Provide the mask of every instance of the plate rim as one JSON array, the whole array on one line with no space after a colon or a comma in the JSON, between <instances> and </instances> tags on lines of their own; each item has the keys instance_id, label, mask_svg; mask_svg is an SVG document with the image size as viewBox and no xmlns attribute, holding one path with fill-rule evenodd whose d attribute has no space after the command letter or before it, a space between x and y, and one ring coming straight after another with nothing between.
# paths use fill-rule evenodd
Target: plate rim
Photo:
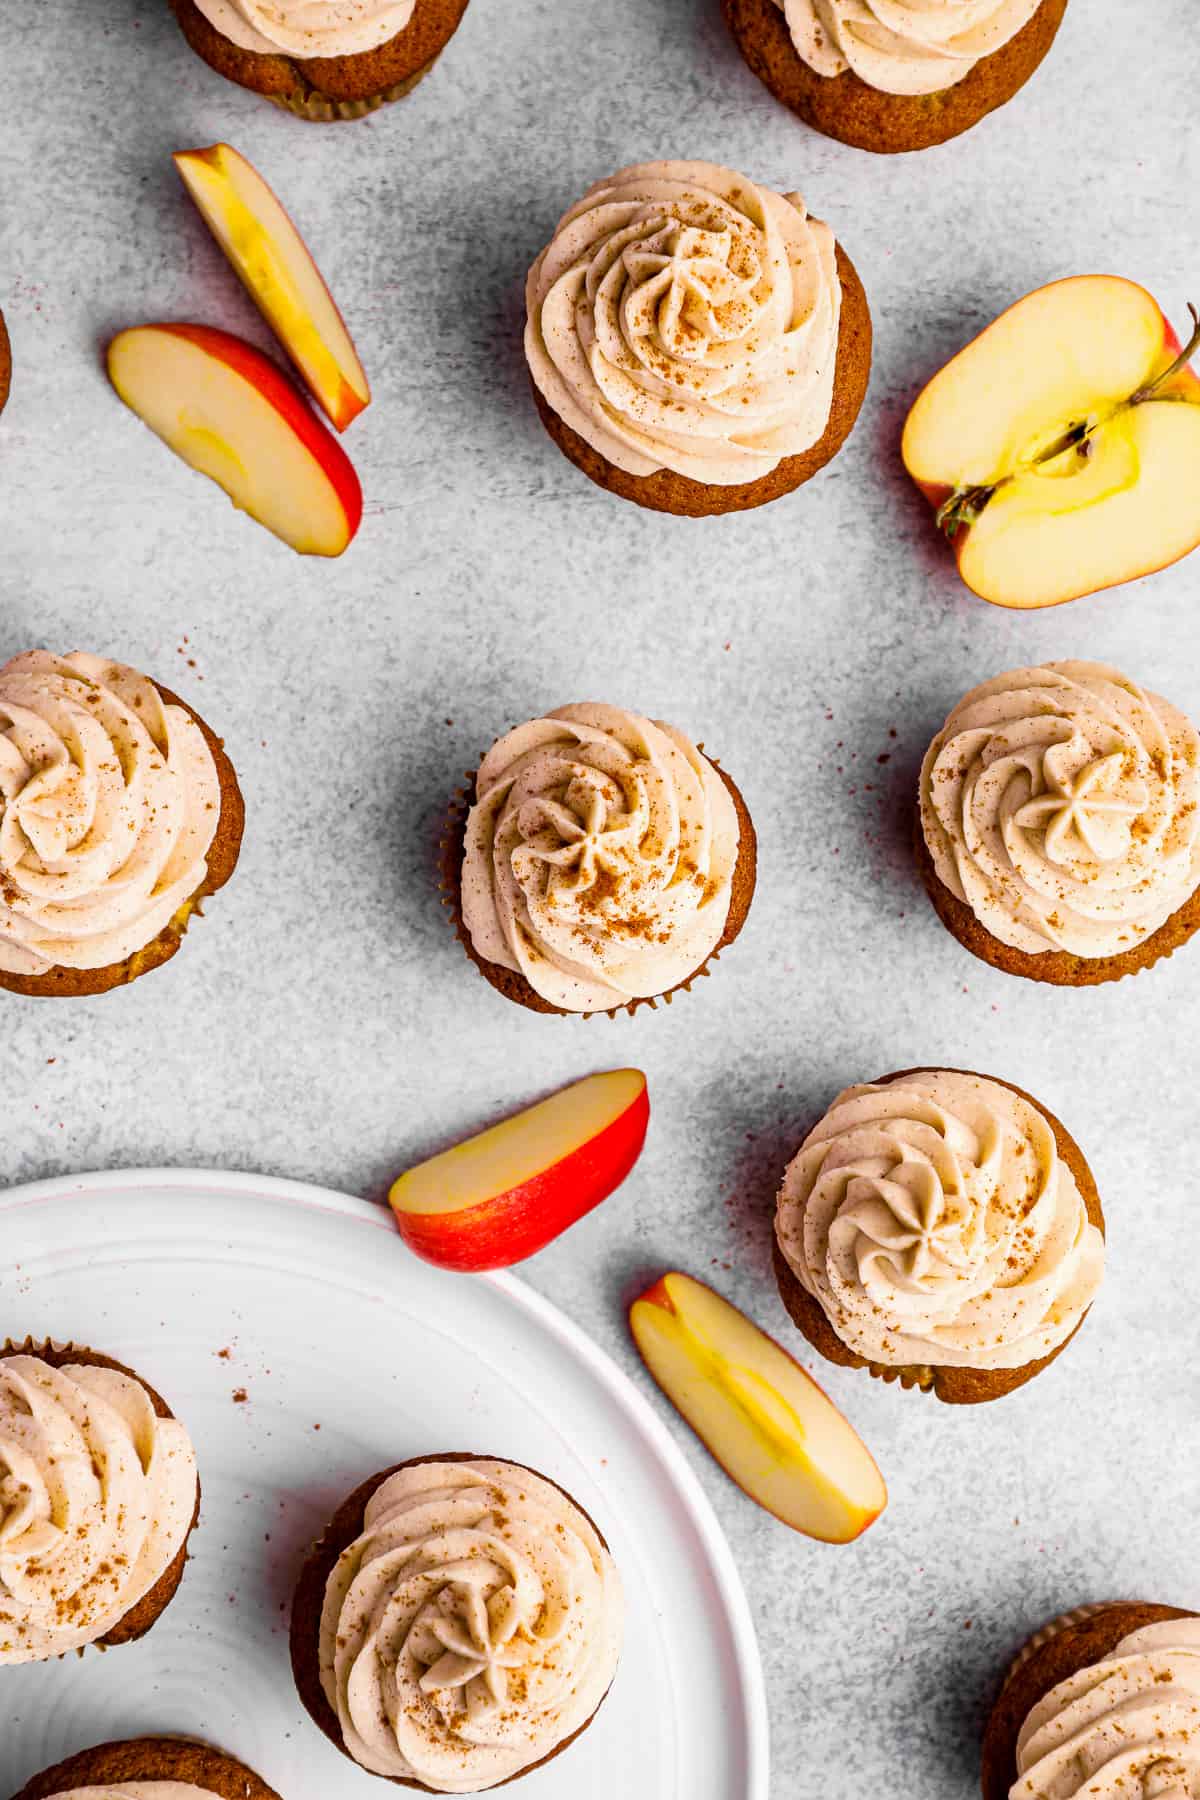
<instances>
[{"instance_id":1,"label":"plate rim","mask_svg":"<svg viewBox=\"0 0 1200 1800\"><path fill-rule=\"evenodd\" d=\"M719 1592L741 1685L746 1729L746 1800L769 1800L770 1752L769 1712L761 1656L745 1587L730 1544L702 1484L664 1422L618 1362L559 1306L507 1269L471 1277L487 1284L565 1343L603 1385L654 1448L697 1533ZM101 1194L130 1186L240 1193L338 1214L392 1235L389 1210L381 1203L305 1180L202 1166L139 1166L53 1176L0 1188L0 1214L88 1193Z\"/></svg>"}]
</instances>

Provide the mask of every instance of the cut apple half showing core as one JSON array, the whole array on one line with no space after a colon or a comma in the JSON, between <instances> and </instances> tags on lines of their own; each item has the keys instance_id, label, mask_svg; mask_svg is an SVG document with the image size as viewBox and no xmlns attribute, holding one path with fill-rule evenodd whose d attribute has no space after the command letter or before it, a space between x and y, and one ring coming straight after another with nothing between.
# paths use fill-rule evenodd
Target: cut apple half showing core
<instances>
[{"instance_id":1,"label":"cut apple half showing core","mask_svg":"<svg viewBox=\"0 0 1200 1800\"><path fill-rule=\"evenodd\" d=\"M1053 283L1014 305L948 364L920 394L906 421L902 449L906 469L937 510L937 522L954 546L962 579L982 598L1014 609L1055 605L1148 574L1177 560L1200 544L1200 380L1188 364L1200 344L1200 321L1184 349L1147 290L1120 277L1088 275Z\"/></svg>"},{"instance_id":2,"label":"cut apple half showing core","mask_svg":"<svg viewBox=\"0 0 1200 1800\"><path fill-rule=\"evenodd\" d=\"M341 554L355 535L362 516L362 493L356 473L334 435L320 422L284 374L261 351L229 333L196 324L155 324L125 330L112 341L108 353L108 374L119 396L177 455L218 484L235 504L300 553L333 557Z\"/></svg>"},{"instance_id":3,"label":"cut apple half showing core","mask_svg":"<svg viewBox=\"0 0 1200 1800\"><path fill-rule=\"evenodd\" d=\"M173 159L183 181L220 246L317 401L340 432L370 403L370 388L345 323L305 243L283 206L255 168L229 144L219 143L208 148L176 153Z\"/></svg>"},{"instance_id":4,"label":"cut apple half showing core","mask_svg":"<svg viewBox=\"0 0 1200 1800\"><path fill-rule=\"evenodd\" d=\"M403 1238L419 1256L442 1267L471 1273L509 1266L536 1253L610 1195L628 1175L641 1153L650 1116L646 1079L639 1070L623 1069L590 1076L400 1175L388 1196Z\"/></svg>"},{"instance_id":5,"label":"cut apple half showing core","mask_svg":"<svg viewBox=\"0 0 1200 1800\"><path fill-rule=\"evenodd\" d=\"M630 1323L636 1346L655 1381L736 1484L763 1508L797 1531L821 1541L844 1544L860 1536L887 1506L887 1488L867 1447L832 1401L785 1350L712 1289L679 1272L667 1273L631 1305Z\"/></svg>"}]
</instances>

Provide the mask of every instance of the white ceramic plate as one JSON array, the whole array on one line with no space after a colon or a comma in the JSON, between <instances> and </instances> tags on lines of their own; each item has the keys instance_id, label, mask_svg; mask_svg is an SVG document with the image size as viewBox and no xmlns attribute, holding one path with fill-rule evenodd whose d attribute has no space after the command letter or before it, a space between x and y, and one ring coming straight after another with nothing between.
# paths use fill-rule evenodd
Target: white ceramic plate
<instances>
[{"instance_id":1,"label":"white ceramic plate","mask_svg":"<svg viewBox=\"0 0 1200 1800\"><path fill-rule=\"evenodd\" d=\"M163 1393L196 1441L205 1501L183 1584L173 1604L140 1645L1 1672L0 1797L14 1794L35 1771L95 1742L155 1731L201 1735L252 1764L285 1800L363 1800L390 1791L337 1754L303 1712L292 1687L287 1648L289 1597L305 1549L346 1493L375 1471L412 1455L450 1450L495 1454L537 1467L570 1490L604 1530L625 1580L630 1606L624 1659L608 1703L577 1745L519 1786L531 1800L767 1800L767 1714L752 1623L731 1555L702 1491L652 1411L618 1368L565 1317L513 1277L445 1277L408 1254L383 1210L357 1199L281 1181L200 1172L158 1171L62 1179L0 1194L0 1336L75 1339L134 1366Z\"/></svg>"}]
</instances>

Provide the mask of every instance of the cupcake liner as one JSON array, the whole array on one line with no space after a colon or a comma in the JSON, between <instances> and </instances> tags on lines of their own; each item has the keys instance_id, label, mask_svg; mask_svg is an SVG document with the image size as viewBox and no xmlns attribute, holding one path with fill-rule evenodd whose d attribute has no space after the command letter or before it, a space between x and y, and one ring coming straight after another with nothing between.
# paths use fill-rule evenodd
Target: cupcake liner
<instances>
[{"instance_id":1,"label":"cupcake liner","mask_svg":"<svg viewBox=\"0 0 1200 1800\"><path fill-rule=\"evenodd\" d=\"M773 1267L780 1296L794 1324L825 1359L840 1366L867 1370L874 1378L929 1394L948 1404L980 1404L1006 1396L1035 1378L1065 1351L1088 1317L1089 1307L1068 1338L1044 1357L1012 1369L978 1369L963 1365L879 1365L857 1354L839 1337L818 1301L807 1291L786 1260L772 1226ZM1060 1120L1035 1098L1012 1083L974 1071L949 1071L996 1082L1032 1105L1051 1128L1059 1155L1073 1173L1091 1221L1106 1236L1106 1229L1102 1205L1092 1172L1082 1151ZM908 1069L877 1078L875 1085L891 1084L919 1071Z\"/></svg>"},{"instance_id":2,"label":"cupcake liner","mask_svg":"<svg viewBox=\"0 0 1200 1800\"><path fill-rule=\"evenodd\" d=\"M279 1800L279 1796L251 1768L205 1741L182 1734L165 1734L106 1743L84 1750L33 1777L14 1800L49 1800L64 1792L96 1787L122 1789L128 1784L166 1780L192 1786L221 1800Z\"/></svg>"},{"instance_id":3,"label":"cupcake liner","mask_svg":"<svg viewBox=\"0 0 1200 1800\"><path fill-rule=\"evenodd\" d=\"M637 998L612 1008L583 1013L557 1007L538 995L523 975L485 962L476 952L463 918L461 907L461 880L466 819L474 803L476 771L468 771L464 778L466 785L457 792L448 808L439 842L439 893L451 927L478 974L506 998L533 1011L560 1017L586 1020L602 1017L631 1016L640 1009L656 1010L660 1004L669 1006L678 994L690 992L694 983L711 975L713 965L740 934L750 910L756 883L757 840L750 814L737 787L721 768L719 761L700 746L696 746L721 777L734 800L738 815L740 837L734 879L745 857L750 887L734 919L732 895L730 917L720 940L702 964L685 979L663 994Z\"/></svg>"},{"instance_id":4,"label":"cupcake liner","mask_svg":"<svg viewBox=\"0 0 1200 1800\"><path fill-rule=\"evenodd\" d=\"M952 937L975 957L1006 974L1061 987L1086 987L1112 983L1147 970L1170 957L1200 929L1200 886L1156 931L1138 945L1115 956L1087 958L1063 951L1027 952L1005 945L980 922L970 907L942 884L927 843L918 806L914 815L913 841L918 871L935 912Z\"/></svg>"},{"instance_id":5,"label":"cupcake liner","mask_svg":"<svg viewBox=\"0 0 1200 1800\"><path fill-rule=\"evenodd\" d=\"M353 100L337 100L313 88L290 95L266 95L273 105L298 117L313 122L329 123L344 122L364 117L409 94L434 67L440 56L440 52L431 61L405 79L369 98Z\"/></svg>"},{"instance_id":6,"label":"cupcake liner","mask_svg":"<svg viewBox=\"0 0 1200 1800\"><path fill-rule=\"evenodd\" d=\"M1037 1652L1064 1632L1122 1603L1116 1600L1102 1603L1090 1603L1071 1610L1048 1622L1029 1638L1010 1665L1004 1679L1005 1687Z\"/></svg>"},{"instance_id":7,"label":"cupcake liner","mask_svg":"<svg viewBox=\"0 0 1200 1800\"><path fill-rule=\"evenodd\" d=\"M103 1636L79 1647L77 1655L93 1648L100 1652L143 1638L166 1610L179 1587L188 1558L190 1538L198 1522L201 1502L201 1484L197 1474L196 1504L191 1521L174 1557L157 1581ZM32 1356L56 1368L73 1363L86 1364L111 1370L135 1380L149 1398L157 1417L172 1420L176 1417L165 1400L138 1371L105 1354L69 1340L65 1343L50 1339L37 1340L27 1335L22 1341L7 1338L0 1347L0 1361L16 1355Z\"/></svg>"},{"instance_id":8,"label":"cupcake liner","mask_svg":"<svg viewBox=\"0 0 1200 1800\"><path fill-rule=\"evenodd\" d=\"M342 1754L355 1762L345 1745L339 1722L323 1691L318 1664L319 1628L327 1580L342 1553L362 1532L367 1503L387 1479L405 1469L428 1464L497 1461L525 1470L561 1493L590 1525L606 1552L610 1547L596 1523L569 1491L536 1469L490 1453L468 1452L441 1452L409 1458L368 1478L343 1501L307 1558L294 1591L289 1631L291 1665L298 1694L311 1719ZM492 1788L512 1785L561 1755L590 1728L607 1698L607 1692L586 1722L544 1758ZM385 1776L394 1785L423 1792L435 1792L420 1782Z\"/></svg>"}]
</instances>

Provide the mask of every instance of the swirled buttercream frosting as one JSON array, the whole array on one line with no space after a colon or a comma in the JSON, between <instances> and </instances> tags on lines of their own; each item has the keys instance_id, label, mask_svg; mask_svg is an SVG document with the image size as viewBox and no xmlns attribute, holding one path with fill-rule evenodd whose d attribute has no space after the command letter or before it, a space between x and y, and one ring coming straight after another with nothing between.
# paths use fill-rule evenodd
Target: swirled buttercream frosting
<instances>
[{"instance_id":1,"label":"swirled buttercream frosting","mask_svg":"<svg viewBox=\"0 0 1200 1800\"><path fill-rule=\"evenodd\" d=\"M118 663L84 653L64 657L34 650L0 667L0 971L37 977L56 967L96 969L123 961L151 943L202 884L220 817L220 783L213 756L200 727L183 707L165 702L150 679Z\"/></svg>"},{"instance_id":2,"label":"swirled buttercream frosting","mask_svg":"<svg viewBox=\"0 0 1200 1800\"><path fill-rule=\"evenodd\" d=\"M819 76L831 78L850 71L869 87L893 95L919 95L943 91L960 83L982 58L992 55L1013 39L1034 16L1043 0L775 0L784 13L797 54Z\"/></svg>"},{"instance_id":3,"label":"swirled buttercream frosting","mask_svg":"<svg viewBox=\"0 0 1200 1800\"><path fill-rule=\"evenodd\" d=\"M1160 928L1200 885L1200 734L1179 710L1106 665L1070 661L1014 670L974 689L959 703L930 747L921 770L920 807L925 840L939 880L1002 943L1034 955L1057 949L1085 958L1113 956L1134 948Z\"/></svg>"},{"instance_id":4,"label":"swirled buttercream frosting","mask_svg":"<svg viewBox=\"0 0 1200 1800\"><path fill-rule=\"evenodd\" d=\"M179 1421L158 1418L146 1389L129 1374L90 1364L51 1365L31 1354L0 1357L0 1666L54 1658L104 1637L152 1589L174 1560L191 1527L197 1498L196 1462L190 1439Z\"/></svg>"},{"instance_id":5,"label":"swirled buttercream frosting","mask_svg":"<svg viewBox=\"0 0 1200 1800\"><path fill-rule=\"evenodd\" d=\"M410 23L416 0L195 0L201 12L221 35L242 49L260 54L275 54L297 59L350 56L373 51L389 41Z\"/></svg>"},{"instance_id":6,"label":"swirled buttercream frosting","mask_svg":"<svg viewBox=\"0 0 1200 1800\"><path fill-rule=\"evenodd\" d=\"M1060 1347L1076 1328L1103 1281L1104 1245L1048 1122L1030 1102L996 1081L952 1071L931 1070L843 1091L788 1167L777 1202L776 1233L781 1252L796 1278L821 1307L836 1334L853 1352L876 1365L1012 1369L1041 1359Z\"/></svg>"},{"instance_id":7,"label":"swirled buttercream frosting","mask_svg":"<svg viewBox=\"0 0 1200 1800\"><path fill-rule=\"evenodd\" d=\"M799 194L779 195L730 170L706 163L665 161L633 166L594 186L564 217L528 275L525 350L533 380L547 404L614 467L639 477L664 469L712 486L750 483L819 442L829 421L837 356L841 296L832 231L809 215Z\"/></svg>"},{"instance_id":8,"label":"swirled buttercream frosting","mask_svg":"<svg viewBox=\"0 0 1200 1800\"><path fill-rule=\"evenodd\" d=\"M1083 1669L1057 1685L1031 1710L1022 1728L1017 1747L1018 1778L1010 1791L1010 1800L1200 1800L1200 1619L1186 1617L1148 1625L1124 1638L1107 1659Z\"/></svg>"},{"instance_id":9,"label":"swirled buttercream frosting","mask_svg":"<svg viewBox=\"0 0 1200 1800\"><path fill-rule=\"evenodd\" d=\"M615 1567L596 1530L564 1493L520 1466L483 1459L469 1462L430 1462L400 1469L382 1483L367 1505L362 1533L342 1555L328 1580L320 1628L320 1677L351 1757L371 1773L420 1782L437 1793L474 1793L511 1779L553 1753L592 1719L615 1674L623 1628L623 1599Z\"/></svg>"},{"instance_id":10,"label":"swirled buttercream frosting","mask_svg":"<svg viewBox=\"0 0 1200 1800\"><path fill-rule=\"evenodd\" d=\"M152 1780L122 1782L118 1785L102 1784L68 1790L50 1797L50 1800L220 1800L211 1790L185 1782Z\"/></svg>"},{"instance_id":11,"label":"swirled buttercream frosting","mask_svg":"<svg viewBox=\"0 0 1200 1800\"><path fill-rule=\"evenodd\" d=\"M462 916L476 952L485 960L524 975L539 996L565 1011L590 1012L665 993L694 975L720 942L728 917L740 834L736 809L719 773L690 741L672 727L611 706L587 703L566 707L509 732L489 751L476 775L476 802L467 820L462 878Z\"/></svg>"}]
</instances>

